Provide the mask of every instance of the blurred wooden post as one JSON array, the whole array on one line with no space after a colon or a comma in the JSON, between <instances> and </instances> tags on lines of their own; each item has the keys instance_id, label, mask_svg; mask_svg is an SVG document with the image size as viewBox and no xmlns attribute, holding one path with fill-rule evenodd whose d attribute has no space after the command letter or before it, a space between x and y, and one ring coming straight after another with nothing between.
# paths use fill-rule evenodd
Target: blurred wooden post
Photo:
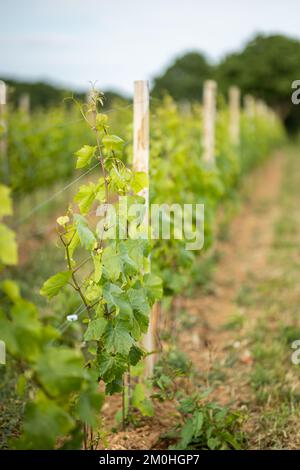
<instances>
[{"instance_id":1,"label":"blurred wooden post","mask_svg":"<svg viewBox=\"0 0 300 470\"><path fill-rule=\"evenodd\" d=\"M1 162L3 170L4 182L8 184L9 182L9 169L8 165L7 146L7 89L6 85L4 81L0 80L0 155L2 162Z\"/></svg>"},{"instance_id":2,"label":"blurred wooden post","mask_svg":"<svg viewBox=\"0 0 300 470\"><path fill-rule=\"evenodd\" d=\"M203 156L205 161L211 164L215 164L215 129L216 107L216 99L217 83L212 80L208 80L204 82L203 97L203 140L204 154Z\"/></svg>"},{"instance_id":3,"label":"blurred wooden post","mask_svg":"<svg viewBox=\"0 0 300 470\"><path fill-rule=\"evenodd\" d=\"M231 140L234 145L238 145L240 140L240 92L239 87L233 86L229 88L229 109L230 121L229 128L230 136Z\"/></svg>"},{"instance_id":4,"label":"blurred wooden post","mask_svg":"<svg viewBox=\"0 0 300 470\"><path fill-rule=\"evenodd\" d=\"M145 172L149 177L149 139L150 141L149 132L149 90L148 81L134 81L134 126L133 133L134 131L133 140L133 170L136 171ZM145 228L148 228L149 223L148 219L149 209L149 188L144 188L139 194L144 197L146 201L146 211L144 221Z\"/></svg>"},{"instance_id":5,"label":"blurred wooden post","mask_svg":"<svg viewBox=\"0 0 300 470\"><path fill-rule=\"evenodd\" d=\"M192 107L190 101L186 100L184 100L180 102L179 105L180 112L181 112L183 116L187 117L191 115Z\"/></svg>"},{"instance_id":6,"label":"blurred wooden post","mask_svg":"<svg viewBox=\"0 0 300 470\"><path fill-rule=\"evenodd\" d=\"M244 104L245 112L248 117L254 117L255 113L255 99L250 95L245 95L244 100Z\"/></svg>"},{"instance_id":7,"label":"blurred wooden post","mask_svg":"<svg viewBox=\"0 0 300 470\"><path fill-rule=\"evenodd\" d=\"M133 170L144 172L149 176L149 142L150 138L149 133L149 86L147 81L140 80L134 82L134 104L133 155ZM152 352L155 348L154 334L153 327L153 316L151 311L148 332L144 335L143 342L144 346L147 352ZM147 232L149 228L149 187L142 189L139 194L145 198L146 208L144 218L144 228ZM153 353L146 358L145 376L148 377L153 374L154 364L154 360Z\"/></svg>"},{"instance_id":8,"label":"blurred wooden post","mask_svg":"<svg viewBox=\"0 0 300 470\"><path fill-rule=\"evenodd\" d=\"M92 88L87 91L85 99L86 103L87 104L91 104L94 98L95 94L95 90Z\"/></svg>"},{"instance_id":9,"label":"blurred wooden post","mask_svg":"<svg viewBox=\"0 0 300 470\"><path fill-rule=\"evenodd\" d=\"M30 113L30 95L27 93L22 93L19 100L19 110L26 115L29 115Z\"/></svg>"},{"instance_id":10,"label":"blurred wooden post","mask_svg":"<svg viewBox=\"0 0 300 470\"><path fill-rule=\"evenodd\" d=\"M263 100L259 99L256 102L256 108L257 114L263 117L266 117L268 113L268 109L266 104Z\"/></svg>"}]
</instances>

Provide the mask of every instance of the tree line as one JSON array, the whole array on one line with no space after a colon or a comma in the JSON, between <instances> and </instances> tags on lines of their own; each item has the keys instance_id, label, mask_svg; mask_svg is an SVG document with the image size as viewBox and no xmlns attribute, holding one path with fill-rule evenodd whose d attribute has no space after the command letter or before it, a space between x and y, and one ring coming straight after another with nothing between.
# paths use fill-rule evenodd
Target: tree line
<instances>
[{"instance_id":1,"label":"tree line","mask_svg":"<svg viewBox=\"0 0 300 470\"><path fill-rule=\"evenodd\" d=\"M259 34L250 40L241 50L228 54L216 64L212 64L202 52L192 51L180 56L160 75L154 78L151 91L154 96L160 97L167 93L177 101L197 101L201 98L203 82L207 79L213 78L218 81L220 91L226 94L230 85L234 83L240 88L243 94L249 94L262 99L277 112L290 132L298 131L300 123L300 109L291 102L291 83L295 80L300 78L300 41L283 35L265 35ZM84 99L84 94L61 88L44 82L30 83L7 80L11 88L11 102L16 105L19 101L22 94L29 93L31 98L31 108L48 107L54 105L61 104L64 98L73 94L75 98ZM107 91L105 106L109 108L115 99L128 100L128 98L116 93Z\"/></svg>"}]
</instances>

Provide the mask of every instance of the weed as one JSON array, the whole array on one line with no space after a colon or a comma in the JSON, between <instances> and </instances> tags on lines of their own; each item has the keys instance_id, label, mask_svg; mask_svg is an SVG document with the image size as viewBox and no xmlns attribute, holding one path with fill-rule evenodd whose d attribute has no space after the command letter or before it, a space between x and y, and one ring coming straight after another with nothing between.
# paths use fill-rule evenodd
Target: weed
<instances>
[{"instance_id":1,"label":"weed","mask_svg":"<svg viewBox=\"0 0 300 470\"><path fill-rule=\"evenodd\" d=\"M178 410L182 414L183 424L177 427L175 431L177 433L180 428L180 436L177 443L170 448L182 450L186 449L205 450L203 449L220 450L233 449L238 450L243 448L245 444L245 436L240 430L243 420L243 416L238 412L229 410L227 407L223 407L213 402L208 403L204 403L204 396L200 394L196 394L182 399L181 398Z\"/></svg>"},{"instance_id":2,"label":"weed","mask_svg":"<svg viewBox=\"0 0 300 470\"><path fill-rule=\"evenodd\" d=\"M227 330L240 330L243 326L246 319L245 315L244 315L239 312L232 314L229 319L229 321L222 326L222 329Z\"/></svg>"}]
</instances>

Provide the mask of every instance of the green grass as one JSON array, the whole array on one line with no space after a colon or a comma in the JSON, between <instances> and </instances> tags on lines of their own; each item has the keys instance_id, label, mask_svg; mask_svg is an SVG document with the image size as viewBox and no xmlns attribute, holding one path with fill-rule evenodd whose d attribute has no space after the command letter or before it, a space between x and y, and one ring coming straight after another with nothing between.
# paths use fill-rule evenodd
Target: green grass
<instances>
[{"instance_id":1,"label":"green grass","mask_svg":"<svg viewBox=\"0 0 300 470\"><path fill-rule=\"evenodd\" d=\"M243 326L246 320L246 316L238 311L231 315L228 321L222 327L222 329L227 330L240 330Z\"/></svg>"},{"instance_id":2,"label":"green grass","mask_svg":"<svg viewBox=\"0 0 300 470\"><path fill-rule=\"evenodd\" d=\"M6 365L0 365L0 449L8 449L10 440L17 437L20 433L22 419L25 403L24 398L19 397L16 391L16 387L19 376L13 360L10 356L7 356L7 361Z\"/></svg>"}]
</instances>

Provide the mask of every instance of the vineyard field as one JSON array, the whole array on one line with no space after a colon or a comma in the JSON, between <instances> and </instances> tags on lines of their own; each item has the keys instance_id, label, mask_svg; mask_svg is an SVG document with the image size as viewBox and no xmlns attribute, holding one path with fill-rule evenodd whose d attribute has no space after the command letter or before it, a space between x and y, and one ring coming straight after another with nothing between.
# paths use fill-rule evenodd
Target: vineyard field
<instances>
[{"instance_id":1,"label":"vineyard field","mask_svg":"<svg viewBox=\"0 0 300 470\"><path fill-rule=\"evenodd\" d=\"M215 160L205 162L203 155L203 119L201 105L183 109L168 97L150 107L150 175L134 169L131 105L115 111L113 118L101 110L102 97L95 91L89 106L75 104L73 111L51 110L43 116L43 127L39 129L40 114L22 115L11 112L9 120L8 161L20 171L13 175L10 194L6 186L1 188L5 202L3 215L9 215L13 227L12 198L18 215L16 233L22 251L30 249L30 237L35 237L34 251L21 258L21 264L30 275L25 276L15 268L6 268L12 273L1 283L6 307L1 318L1 329L11 360L25 368L16 385L22 400L27 401L24 415L13 431L22 434L13 441L18 448L57 448L59 440L65 435L61 446L82 447L80 420L84 423L84 447L93 448L103 445L101 434L112 418L124 429L111 442L121 440L126 432L135 439L137 422L144 433L143 420L155 420L161 404L166 401L176 415L185 406L189 406L175 426L179 425L186 413L194 417L207 413L205 426L212 426L210 409L232 423L227 430L228 440L220 440L221 428L212 428L216 434L201 445L211 448L242 448L245 444L240 428L243 418L240 412L206 400L205 381L201 386L201 368L191 359L196 353L188 349L184 339L192 327L192 350L203 341L195 328L198 322L193 311L210 299L214 289L214 272L223 260L219 261L219 244L240 211L238 201L249 183L250 175L274 164L268 161L273 151L285 142L285 134L278 120L269 109L241 110L239 143L233 142L230 132L230 110L225 103L217 109ZM144 188L150 186L150 204L204 204L204 244L201 250L186 250L186 239L178 240L175 217L170 219L173 232L169 240L147 240L138 227L134 239L101 237L99 228L110 231L111 216L106 211L109 200L117 210L116 226L119 236L124 223L117 199L145 206ZM152 332L154 368L144 376L147 363L146 350L141 340L149 328L149 318ZM14 232L4 226L10 241L10 259L3 251L2 262L9 265L17 263L17 249ZM24 198L36 204L22 220L20 187ZM104 219L97 220L95 207L97 202L104 204ZM49 432L42 434L36 424L44 425L45 413L50 424ZM49 231L38 226L48 220L55 222ZM192 445L183 436L175 448ZM16 378L7 374L8 393ZM122 138L113 132L122 126ZM236 313L231 322L243 322ZM182 436L191 421L187 420L182 429ZM115 416L111 418L106 409L113 409ZM194 383L191 391L186 388L190 380ZM71 126L63 125L76 116ZM47 197L37 189L45 187ZM66 197L74 197L72 206ZM27 154L18 151L19 144ZM203 291L199 300L195 293ZM181 382L181 391L175 392Z\"/></svg>"},{"instance_id":2,"label":"vineyard field","mask_svg":"<svg viewBox=\"0 0 300 470\"><path fill-rule=\"evenodd\" d=\"M222 461L241 466L251 451L300 450L300 318L299 314L300 178L300 41L295 22L300 6L275 3L272 8L257 0L242 3L216 0L207 5L194 0L145 3L120 1L18 2L12 0L0 6L4 20L0 37L0 452L2 465L71 464L137 468L141 465L203 465L219 462L217 451L225 451ZM297 453L251 453L267 464L275 454L275 467L297 457Z\"/></svg>"}]
</instances>

